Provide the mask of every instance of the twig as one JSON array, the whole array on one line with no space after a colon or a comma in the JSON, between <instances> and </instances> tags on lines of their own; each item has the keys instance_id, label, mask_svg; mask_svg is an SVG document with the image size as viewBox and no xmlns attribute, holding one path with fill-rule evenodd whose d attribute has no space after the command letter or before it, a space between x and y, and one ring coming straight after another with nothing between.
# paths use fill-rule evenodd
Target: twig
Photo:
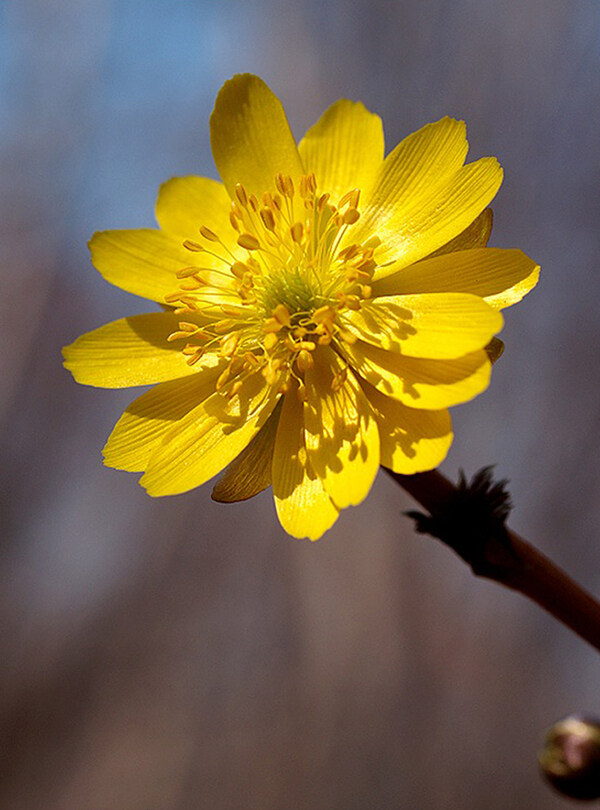
<instances>
[{"instance_id":1,"label":"twig","mask_svg":"<svg viewBox=\"0 0 600 810\"><path fill-rule=\"evenodd\" d=\"M429 515L413 512L408 514L415 519L417 530L434 535L448 545L468 563L476 575L491 579L530 598L594 647L600 652L600 603L584 590L550 560L503 524L511 507L509 497L503 482L493 483L490 468L486 468L476 475L470 485L462 478L458 487L437 471L407 475L402 475L386 470L404 489L428 511Z\"/></svg>"}]
</instances>

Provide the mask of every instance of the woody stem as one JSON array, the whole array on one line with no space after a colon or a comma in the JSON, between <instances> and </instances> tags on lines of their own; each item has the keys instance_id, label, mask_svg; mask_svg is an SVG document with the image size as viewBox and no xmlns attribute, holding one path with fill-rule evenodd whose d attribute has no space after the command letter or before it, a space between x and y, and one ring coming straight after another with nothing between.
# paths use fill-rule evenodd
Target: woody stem
<instances>
[{"instance_id":1,"label":"woody stem","mask_svg":"<svg viewBox=\"0 0 600 810\"><path fill-rule=\"evenodd\" d=\"M528 597L600 651L600 603L551 561L513 531L505 527L503 520L473 517L474 509L470 509L469 488L459 488L436 470L412 475L401 475L387 470L391 477L429 512L429 517L415 514L418 529L436 536L452 548L469 564L476 575L491 579Z\"/></svg>"}]
</instances>

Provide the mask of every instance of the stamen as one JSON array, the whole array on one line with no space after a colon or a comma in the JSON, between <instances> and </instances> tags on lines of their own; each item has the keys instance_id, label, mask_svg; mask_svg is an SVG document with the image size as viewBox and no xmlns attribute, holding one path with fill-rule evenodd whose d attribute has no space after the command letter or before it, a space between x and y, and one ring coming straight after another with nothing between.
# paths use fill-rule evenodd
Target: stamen
<instances>
[{"instance_id":1,"label":"stamen","mask_svg":"<svg viewBox=\"0 0 600 810\"><path fill-rule=\"evenodd\" d=\"M234 191L235 195L239 202L243 207L246 207L248 202L248 197L245 189L241 183L236 183Z\"/></svg>"},{"instance_id":2,"label":"stamen","mask_svg":"<svg viewBox=\"0 0 600 810\"><path fill-rule=\"evenodd\" d=\"M220 242L220 238L214 232L204 225L201 225L199 229L202 236L208 240L214 242Z\"/></svg>"},{"instance_id":3,"label":"stamen","mask_svg":"<svg viewBox=\"0 0 600 810\"><path fill-rule=\"evenodd\" d=\"M251 234L246 232L241 234L238 238L237 242L241 247L246 249L250 251L259 250L260 244L257 238Z\"/></svg>"},{"instance_id":4,"label":"stamen","mask_svg":"<svg viewBox=\"0 0 600 810\"><path fill-rule=\"evenodd\" d=\"M202 245L192 240L185 240L183 243L183 247L188 250L192 252L204 252L205 250Z\"/></svg>"}]
</instances>

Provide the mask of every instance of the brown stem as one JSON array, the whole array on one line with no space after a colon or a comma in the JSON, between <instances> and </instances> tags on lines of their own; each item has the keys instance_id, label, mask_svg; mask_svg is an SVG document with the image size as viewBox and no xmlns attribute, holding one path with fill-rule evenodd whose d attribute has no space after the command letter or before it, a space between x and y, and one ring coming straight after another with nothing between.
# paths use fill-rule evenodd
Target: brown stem
<instances>
[{"instance_id":1,"label":"brown stem","mask_svg":"<svg viewBox=\"0 0 600 810\"><path fill-rule=\"evenodd\" d=\"M460 550L455 542L443 535L438 536L454 548L471 566L476 574L496 581L527 596L593 646L600 652L600 603L596 600L550 560L512 531L503 527L501 532L492 531L484 537L478 535L475 543L460 544ZM386 470L396 481L433 516L444 512L458 495L458 488L438 471L408 475L402 475Z\"/></svg>"}]
</instances>

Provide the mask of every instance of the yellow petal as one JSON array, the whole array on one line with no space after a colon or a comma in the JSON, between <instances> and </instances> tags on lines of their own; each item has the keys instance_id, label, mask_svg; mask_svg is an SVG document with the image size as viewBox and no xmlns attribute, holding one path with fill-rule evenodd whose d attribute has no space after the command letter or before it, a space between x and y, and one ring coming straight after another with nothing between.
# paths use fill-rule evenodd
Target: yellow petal
<instances>
[{"instance_id":1,"label":"yellow petal","mask_svg":"<svg viewBox=\"0 0 600 810\"><path fill-rule=\"evenodd\" d=\"M469 293L484 298L489 305L497 309L501 309L516 303L535 286L539 277L539 266L519 249L478 248L441 255L434 258L428 258L372 284L374 296L389 295L401 295L409 293L430 293L453 292Z\"/></svg>"},{"instance_id":2,"label":"yellow petal","mask_svg":"<svg viewBox=\"0 0 600 810\"><path fill-rule=\"evenodd\" d=\"M131 293L162 303L165 295L179 289L179 281L175 275L178 269L197 263L193 261L199 254L191 253L183 247L182 240L159 230L147 229L114 230L95 233L89 243L92 263L107 281ZM211 261L207 266L215 264Z\"/></svg>"},{"instance_id":3,"label":"yellow petal","mask_svg":"<svg viewBox=\"0 0 600 810\"><path fill-rule=\"evenodd\" d=\"M228 246L234 244L238 235L231 226L229 220L231 201L223 184L208 178L197 176L174 177L161 185L156 203L155 214L157 221L162 229L183 239L197 240L206 245L198 234L200 226L204 225L218 235Z\"/></svg>"},{"instance_id":4,"label":"yellow petal","mask_svg":"<svg viewBox=\"0 0 600 810\"><path fill-rule=\"evenodd\" d=\"M382 278L427 256L452 239L467 227L493 199L502 182L502 169L495 158L487 157L465 166L458 170L441 185L423 188L397 206L393 212L383 215L374 227L383 244L376 253L377 262L392 262L387 266L378 268L373 278Z\"/></svg>"},{"instance_id":5,"label":"yellow petal","mask_svg":"<svg viewBox=\"0 0 600 810\"><path fill-rule=\"evenodd\" d=\"M281 399L280 402L264 425L241 453L227 468L223 476L214 487L212 493L213 500L225 503L239 502L255 496L271 485L272 479L271 471L275 440L281 409Z\"/></svg>"},{"instance_id":6,"label":"yellow petal","mask_svg":"<svg viewBox=\"0 0 600 810\"><path fill-rule=\"evenodd\" d=\"M381 464L400 474L411 474L432 469L438 466L445 458L453 438L450 416L447 410L423 410L406 407L399 401L383 395L370 385L365 384L365 392L374 411L378 425L381 443Z\"/></svg>"},{"instance_id":7,"label":"yellow petal","mask_svg":"<svg viewBox=\"0 0 600 810\"><path fill-rule=\"evenodd\" d=\"M117 388L151 384L170 380L196 373L199 366L190 367L181 351L181 343L167 342L168 335L177 330L181 317L167 311L129 317L112 322L81 336L72 344L63 349L64 365L73 375L77 382L98 387ZM212 355L207 355L201 363L213 364ZM186 320L195 319L186 315Z\"/></svg>"},{"instance_id":8,"label":"yellow petal","mask_svg":"<svg viewBox=\"0 0 600 810\"><path fill-rule=\"evenodd\" d=\"M428 258L456 251L468 250L473 248L486 247L492 232L493 222L493 212L491 208L486 208L469 226L454 238L433 253L428 256Z\"/></svg>"},{"instance_id":9,"label":"yellow petal","mask_svg":"<svg viewBox=\"0 0 600 810\"><path fill-rule=\"evenodd\" d=\"M305 135L298 147L306 172L314 172L320 190L331 194L334 203L347 192L356 188L361 189L363 202L367 199L377 171L384 157L384 137L381 119L367 110L362 104L342 99L331 106Z\"/></svg>"},{"instance_id":10,"label":"yellow petal","mask_svg":"<svg viewBox=\"0 0 600 810\"><path fill-rule=\"evenodd\" d=\"M352 345L342 344L342 351L358 374L381 392L398 400L409 407L431 410L441 409L467 401L483 391L490 382L491 364L485 351L481 350L453 360L437 360L406 357L398 353L379 348L362 341L358 341Z\"/></svg>"},{"instance_id":11,"label":"yellow petal","mask_svg":"<svg viewBox=\"0 0 600 810\"><path fill-rule=\"evenodd\" d=\"M114 427L103 450L105 464L110 467L135 472L144 471L151 454L177 421L211 395L215 390L215 383L222 370L225 360L218 365L200 370L192 376L157 385L131 403Z\"/></svg>"},{"instance_id":12,"label":"yellow petal","mask_svg":"<svg viewBox=\"0 0 600 810\"><path fill-rule=\"evenodd\" d=\"M234 193L235 184L241 183L249 194L254 193L259 197L266 190L275 190L274 179L277 173L289 174L294 180L304 172L300 156L281 103L265 83L259 77L249 74L238 74L225 83L218 94L210 121L211 144L214 159L220 175L230 195Z\"/></svg>"},{"instance_id":13,"label":"yellow petal","mask_svg":"<svg viewBox=\"0 0 600 810\"><path fill-rule=\"evenodd\" d=\"M276 508L279 519L285 531L294 537L315 540L320 538L333 524L340 513L327 493L321 481L314 471L308 457L305 445L304 430L304 406L298 398L296 386L285 395L277 435L273 460L273 490Z\"/></svg>"},{"instance_id":14,"label":"yellow petal","mask_svg":"<svg viewBox=\"0 0 600 810\"><path fill-rule=\"evenodd\" d=\"M305 421L305 441L309 459L317 476L321 479L326 490L339 509L360 503L367 495L375 478L379 464L379 439L376 423L367 400L351 370L347 368L339 356L327 347L320 347L314 353L314 366L306 371L305 380L307 399L304 415ZM345 373L347 379L337 386L335 376Z\"/></svg>"},{"instance_id":15,"label":"yellow petal","mask_svg":"<svg viewBox=\"0 0 600 810\"><path fill-rule=\"evenodd\" d=\"M437 122L429 124L408 136L395 147L380 166L368 204L363 213L360 225L352 233L352 239L360 242L374 231L380 235L378 231L394 213L410 209L417 201L430 196L432 192L444 186L463 164L468 150L465 123L446 117ZM383 262L393 258L386 249L386 245L382 245L377 254Z\"/></svg>"},{"instance_id":16,"label":"yellow petal","mask_svg":"<svg viewBox=\"0 0 600 810\"><path fill-rule=\"evenodd\" d=\"M164 304L166 295L179 291L182 280L175 276L178 270L194 266L201 270L206 282L217 287L210 290L211 300L216 304L228 304L240 301L233 289L233 280L223 276L224 262L208 253L187 250L183 246L183 240L164 231L148 229L96 232L89 243L92 262L107 281L127 291Z\"/></svg>"},{"instance_id":17,"label":"yellow petal","mask_svg":"<svg viewBox=\"0 0 600 810\"><path fill-rule=\"evenodd\" d=\"M227 466L247 445L265 423L276 405L279 395L275 386L268 385L261 373L257 373L244 380L241 390L230 400L221 392L214 393L200 405L189 412L166 434L161 443L152 454L146 471L140 482L152 496L172 495L187 491L206 482Z\"/></svg>"},{"instance_id":18,"label":"yellow petal","mask_svg":"<svg viewBox=\"0 0 600 810\"><path fill-rule=\"evenodd\" d=\"M359 310L351 311L344 316L344 326L361 338L383 348L401 352L406 356L438 359L457 358L484 347L502 327L503 317L478 296L460 293L426 293L413 295L395 295L376 298L364 304Z\"/></svg>"}]
</instances>

